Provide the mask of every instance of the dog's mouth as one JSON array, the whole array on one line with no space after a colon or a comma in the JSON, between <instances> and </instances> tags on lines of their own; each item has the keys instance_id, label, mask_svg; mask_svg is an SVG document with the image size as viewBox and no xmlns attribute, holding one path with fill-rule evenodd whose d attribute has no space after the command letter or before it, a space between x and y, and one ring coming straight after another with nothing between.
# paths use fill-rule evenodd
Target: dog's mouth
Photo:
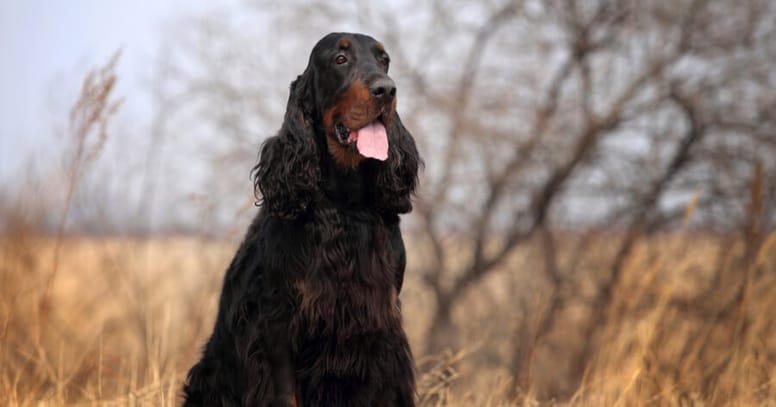
<instances>
[{"instance_id":1,"label":"dog's mouth","mask_svg":"<svg viewBox=\"0 0 776 407\"><path fill-rule=\"evenodd\" d=\"M347 127L344 122L339 121L335 125L335 133L339 142L342 144L348 144L353 142L349 140L351 131Z\"/></svg>"},{"instance_id":2,"label":"dog's mouth","mask_svg":"<svg viewBox=\"0 0 776 407\"><path fill-rule=\"evenodd\" d=\"M336 137L340 143L347 146L351 146L355 143L356 148L361 155L368 158L373 158L384 162L388 156L388 143L386 127L382 116L371 122L361 126L355 130L349 129L345 123L341 121L337 122L334 127Z\"/></svg>"}]
</instances>

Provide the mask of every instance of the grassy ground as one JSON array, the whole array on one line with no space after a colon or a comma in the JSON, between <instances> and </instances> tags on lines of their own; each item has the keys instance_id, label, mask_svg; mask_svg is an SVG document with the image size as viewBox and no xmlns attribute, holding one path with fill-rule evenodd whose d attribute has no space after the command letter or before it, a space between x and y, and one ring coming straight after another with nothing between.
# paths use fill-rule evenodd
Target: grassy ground
<instances>
[{"instance_id":1,"label":"grassy ground","mask_svg":"<svg viewBox=\"0 0 776 407\"><path fill-rule=\"evenodd\" d=\"M454 315L460 327L460 349L437 355L415 355L428 371L418 379L424 405L475 406L540 405L596 406L605 405L707 405L776 406L776 236L769 236L745 271L740 271L741 241L699 236L664 236L640 245L627 262L625 278L615 293L612 322L602 333L600 356L589 366L581 388L571 388L572 399L560 402L544 399L546 389L563 388L568 353L580 347L578 333L585 321L585 281L581 281L579 301L568 305L550 333L537 344L533 356L532 387L514 393L508 367L517 332L526 322L525 301L541 303L545 288L536 275L538 256L529 249L522 251L504 268L473 289L457 308ZM0 406L104 405L178 405L181 382L212 327L222 274L236 247L236 243L185 237L143 239L120 237L99 238L65 237L55 267L53 240L19 230L0 239ZM415 349L422 349L433 301L410 268L402 295L406 328ZM580 265L579 276L595 278L595 261ZM605 252L610 237L602 236L589 250ZM410 265L423 254L411 252Z\"/></svg>"}]
</instances>

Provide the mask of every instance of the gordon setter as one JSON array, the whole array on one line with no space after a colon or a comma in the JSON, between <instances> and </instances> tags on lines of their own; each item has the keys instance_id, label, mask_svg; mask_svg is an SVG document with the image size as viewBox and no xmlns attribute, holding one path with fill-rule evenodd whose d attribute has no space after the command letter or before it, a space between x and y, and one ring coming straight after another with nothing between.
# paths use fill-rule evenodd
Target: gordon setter
<instances>
[{"instance_id":1,"label":"gordon setter","mask_svg":"<svg viewBox=\"0 0 776 407\"><path fill-rule=\"evenodd\" d=\"M415 406L413 358L402 326L399 298L406 260L398 215L412 210L411 197L416 187L418 167L422 164L413 139L396 114L396 86L388 74L389 57L381 43L363 34L331 33L319 41L312 50L307 68L291 85L284 122L278 134L266 140L253 173L255 190L263 202L224 278L215 328L199 361L191 368L184 390L185 406Z\"/></svg>"}]
</instances>

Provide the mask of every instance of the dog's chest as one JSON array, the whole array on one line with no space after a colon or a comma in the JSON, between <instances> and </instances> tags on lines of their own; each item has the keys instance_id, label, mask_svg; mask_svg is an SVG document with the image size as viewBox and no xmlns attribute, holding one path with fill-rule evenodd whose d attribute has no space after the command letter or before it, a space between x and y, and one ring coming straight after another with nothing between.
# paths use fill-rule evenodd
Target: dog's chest
<instances>
[{"instance_id":1,"label":"dog's chest","mask_svg":"<svg viewBox=\"0 0 776 407\"><path fill-rule=\"evenodd\" d=\"M400 324L400 315L396 284L397 263L387 227L378 218L364 217L351 217L330 210L319 217L318 230L311 231L314 240L308 269L295 282L299 300L298 325L308 332L341 337L349 337L396 329Z\"/></svg>"}]
</instances>

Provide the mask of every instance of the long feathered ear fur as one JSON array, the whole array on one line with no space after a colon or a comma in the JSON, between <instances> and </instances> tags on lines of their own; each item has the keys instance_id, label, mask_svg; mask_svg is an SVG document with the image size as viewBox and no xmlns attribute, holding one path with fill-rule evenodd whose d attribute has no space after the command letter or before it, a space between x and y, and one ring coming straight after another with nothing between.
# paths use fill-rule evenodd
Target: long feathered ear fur
<instances>
[{"instance_id":1,"label":"long feathered ear fur","mask_svg":"<svg viewBox=\"0 0 776 407\"><path fill-rule=\"evenodd\" d=\"M395 213L409 213L412 209L411 196L414 192L418 181L418 170L423 167L423 162L418 153L415 142L412 136L402 123L396 112L388 129L389 147L388 159L378 170L376 183L377 207L383 211Z\"/></svg>"},{"instance_id":2,"label":"long feathered ear fur","mask_svg":"<svg viewBox=\"0 0 776 407\"><path fill-rule=\"evenodd\" d=\"M306 210L316 195L321 175L316 141L314 137L314 98L311 74L309 68L290 85L290 94L283 124L278 134L267 139L261 147L258 164L253 168L254 193L257 197L261 196L261 204L273 215L293 220Z\"/></svg>"}]
</instances>

